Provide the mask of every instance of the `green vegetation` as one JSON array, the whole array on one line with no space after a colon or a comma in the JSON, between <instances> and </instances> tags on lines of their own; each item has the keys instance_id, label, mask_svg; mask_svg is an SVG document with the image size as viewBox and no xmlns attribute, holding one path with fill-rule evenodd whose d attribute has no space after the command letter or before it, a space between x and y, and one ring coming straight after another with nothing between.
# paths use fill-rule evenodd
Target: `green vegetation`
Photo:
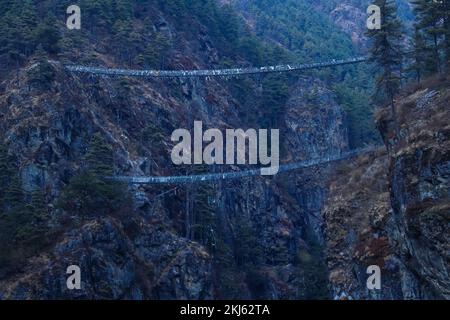
<instances>
[{"instance_id":1,"label":"green vegetation","mask_svg":"<svg viewBox=\"0 0 450 320\"><path fill-rule=\"evenodd\" d=\"M354 54L353 48L350 37L335 27L334 23L331 19L314 8L309 1L302 0L302 1L289 0L280 2L275 0L264 0L262 1L255 1L248 4L247 9L253 16L257 16L256 27L256 34L260 37L267 39L272 39L294 53L295 59L298 63L347 57Z\"/></svg>"},{"instance_id":2,"label":"green vegetation","mask_svg":"<svg viewBox=\"0 0 450 320\"><path fill-rule=\"evenodd\" d=\"M211 249L214 249L216 242L216 235L218 231L218 222L215 213L216 207L214 203L214 190L212 186L207 184L201 184L195 188L192 215L191 219L192 226L191 224L192 239L202 244ZM192 174L203 174L209 171L205 166L196 166Z\"/></svg>"},{"instance_id":3,"label":"green vegetation","mask_svg":"<svg viewBox=\"0 0 450 320\"><path fill-rule=\"evenodd\" d=\"M11 177L13 177L16 170L14 160L8 153L7 145L0 143L0 183L2 187L0 189L0 209L5 209L5 204L4 202L5 198L5 194L10 181Z\"/></svg>"},{"instance_id":4,"label":"green vegetation","mask_svg":"<svg viewBox=\"0 0 450 320\"><path fill-rule=\"evenodd\" d=\"M394 99L399 92L402 74L403 56L403 50L402 46L404 34L402 25L400 21L397 17L397 12L396 5L394 0L377 0L373 3L381 8L381 30L370 30L367 34L373 43L372 46L370 60L382 69L378 73L376 85L377 91L377 96L388 100L390 104L395 128L398 137L399 134L399 127Z\"/></svg>"},{"instance_id":5,"label":"green vegetation","mask_svg":"<svg viewBox=\"0 0 450 320\"><path fill-rule=\"evenodd\" d=\"M28 79L28 86L35 87L44 90L50 89L51 82L54 80L55 74L53 68L49 62L48 63L47 57L43 48L42 45L39 45L36 51L35 55L36 59L36 63L33 67L29 69L27 73Z\"/></svg>"},{"instance_id":6,"label":"green vegetation","mask_svg":"<svg viewBox=\"0 0 450 320\"><path fill-rule=\"evenodd\" d=\"M265 53L251 54L255 56L263 56L265 64L296 63L306 63L318 61L345 58L359 55L349 35L340 30L331 19L324 12L329 12L335 8L338 1L328 1L320 2L320 11L307 0L297 1L291 0L285 1L265 0L235 4L243 11L256 20L255 33L259 39L272 40L273 48ZM369 98L373 93L373 81L370 76L371 70L366 66L361 65L319 71L309 72L308 75L319 77L336 92L338 102L346 109L348 117L350 145L354 148L379 141L379 136L372 117L374 107ZM265 86L263 81L262 101L266 101L265 94L273 93L278 98L270 99L268 103L258 104L258 109L267 110L259 117L266 126L268 121L277 123L277 118L273 119L269 117L275 114L282 118L283 114L285 87L277 86L274 93L270 84ZM274 76L270 83L274 80L291 86L295 85L295 78ZM354 3L357 8L362 6L359 0ZM258 110L250 110L250 114L259 114ZM247 102L252 98L246 97L244 101L252 105L256 104ZM257 46L253 46L253 51L261 49Z\"/></svg>"},{"instance_id":7,"label":"green vegetation","mask_svg":"<svg viewBox=\"0 0 450 320\"><path fill-rule=\"evenodd\" d=\"M85 157L85 167L81 169L79 173L75 175L64 189L59 200L59 207L72 214L80 215L82 218L86 218L95 216L119 214L130 208L130 197L125 186L120 183L106 180L106 178L114 174L113 152L111 147L100 134L95 134L91 141L89 150Z\"/></svg>"},{"instance_id":8,"label":"green vegetation","mask_svg":"<svg viewBox=\"0 0 450 320\"><path fill-rule=\"evenodd\" d=\"M416 29L412 40L412 46L415 50L410 54L411 58L411 63L406 70L413 73L416 79L419 84L423 77L430 73L429 71L433 70L435 63L431 57L432 56L431 51L432 51L427 45L424 37L422 32L418 29Z\"/></svg>"},{"instance_id":9,"label":"green vegetation","mask_svg":"<svg viewBox=\"0 0 450 320\"><path fill-rule=\"evenodd\" d=\"M8 153L6 145L0 143L0 168L1 172L0 179L2 186L0 193L0 272L19 266L23 260L33 255L48 244L49 229L48 224L49 217L45 192L41 189L37 189L30 193L24 191L21 180L19 171L14 159Z\"/></svg>"},{"instance_id":10,"label":"green vegetation","mask_svg":"<svg viewBox=\"0 0 450 320\"><path fill-rule=\"evenodd\" d=\"M236 217L234 224L236 227L235 252L235 258L237 266L244 267L245 270L249 271L251 268L264 262L262 249L258 241L258 238L255 231L248 218L249 217Z\"/></svg>"},{"instance_id":11,"label":"green vegetation","mask_svg":"<svg viewBox=\"0 0 450 320\"><path fill-rule=\"evenodd\" d=\"M323 250L311 230L307 230L307 242L309 245L308 249L304 248L299 250L296 263L298 268L298 281L299 299L304 299L308 300L313 299L317 300L330 298L327 286L328 285L328 281L327 277L328 273L325 262L321 254Z\"/></svg>"},{"instance_id":12,"label":"green vegetation","mask_svg":"<svg viewBox=\"0 0 450 320\"><path fill-rule=\"evenodd\" d=\"M412 0L417 20L415 26L415 40L414 45L416 58L419 54L419 56L423 58L426 63L422 64L418 64L418 60L416 59L415 70L425 74L444 71L444 65L449 63L450 57L450 1L446 0L440 1Z\"/></svg>"},{"instance_id":13,"label":"green vegetation","mask_svg":"<svg viewBox=\"0 0 450 320\"><path fill-rule=\"evenodd\" d=\"M60 39L57 20L55 16L50 14L41 19L39 18L36 1L27 0L19 1L8 1L4 0L0 2L1 11L0 14L0 43L2 43L0 50L0 63L16 65L24 62L26 58L32 55L40 45L48 54L56 54L59 50L58 43Z\"/></svg>"},{"instance_id":14,"label":"green vegetation","mask_svg":"<svg viewBox=\"0 0 450 320\"><path fill-rule=\"evenodd\" d=\"M146 146L147 146L158 153L163 153L164 147L164 140L167 136L167 134L159 127L158 127L154 124L148 124L142 131L140 139L141 139L141 145Z\"/></svg>"},{"instance_id":15,"label":"green vegetation","mask_svg":"<svg viewBox=\"0 0 450 320\"><path fill-rule=\"evenodd\" d=\"M372 42L371 55L371 60L379 70L376 85L376 102L380 103L387 101L391 107L391 111L397 137L399 136L400 130L394 99L400 90L401 82L405 77L404 70L407 70L406 79L411 72L413 77L419 82L425 77L437 73L441 73L448 68L450 56L450 1L446 0L442 1L411 0L417 17L411 42L413 51L406 55L404 41L405 31L398 17L395 0L378 0L373 3L381 7L382 24L381 29L368 31L368 35ZM405 59L408 56L410 61L405 65Z\"/></svg>"}]
</instances>

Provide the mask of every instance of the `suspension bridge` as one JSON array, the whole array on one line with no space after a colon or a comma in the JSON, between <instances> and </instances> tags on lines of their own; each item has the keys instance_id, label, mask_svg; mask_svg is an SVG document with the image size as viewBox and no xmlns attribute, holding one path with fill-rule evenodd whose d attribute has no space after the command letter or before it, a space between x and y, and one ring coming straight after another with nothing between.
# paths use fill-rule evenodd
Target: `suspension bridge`
<instances>
[{"instance_id":1,"label":"suspension bridge","mask_svg":"<svg viewBox=\"0 0 450 320\"><path fill-rule=\"evenodd\" d=\"M155 176L151 177L135 176L121 176L109 177L108 179L115 181L131 184L142 185L155 185L159 184L174 185L195 184L205 182L212 182L222 180L227 180L240 179L248 177L262 176L262 168L242 171L219 173L197 175L179 176ZM306 160L304 161L288 164L280 165L278 169L278 174L311 167L339 161L349 159L375 150L375 147L371 147L367 148L354 150L338 155Z\"/></svg>"},{"instance_id":2,"label":"suspension bridge","mask_svg":"<svg viewBox=\"0 0 450 320\"><path fill-rule=\"evenodd\" d=\"M187 78L210 77L231 77L247 75L271 73L279 73L301 71L326 68L337 66L363 63L368 61L368 57L355 57L347 59L334 59L329 61L305 64L294 64L270 66L242 68L222 69L192 70L143 70L121 69L107 68L76 65L66 65L65 68L69 71L75 73L95 75L112 76L140 77L145 78Z\"/></svg>"}]
</instances>

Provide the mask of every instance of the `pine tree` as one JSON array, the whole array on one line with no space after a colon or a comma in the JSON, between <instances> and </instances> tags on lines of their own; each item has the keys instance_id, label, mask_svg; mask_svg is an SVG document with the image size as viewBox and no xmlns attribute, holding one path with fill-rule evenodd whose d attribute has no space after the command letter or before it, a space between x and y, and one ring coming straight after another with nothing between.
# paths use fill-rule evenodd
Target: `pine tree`
<instances>
[{"instance_id":1,"label":"pine tree","mask_svg":"<svg viewBox=\"0 0 450 320\"><path fill-rule=\"evenodd\" d=\"M210 185L202 184L195 189L192 221L193 225L191 227L193 234L193 239L212 249L216 246L216 222L215 207L213 201L213 195L214 197L213 189ZM192 174L195 175L204 174L208 172L207 166L195 166Z\"/></svg>"},{"instance_id":2,"label":"pine tree","mask_svg":"<svg viewBox=\"0 0 450 320\"><path fill-rule=\"evenodd\" d=\"M41 228L42 228L45 223L48 219L49 217L48 212L45 192L40 188L37 188L32 192L31 197L31 203L30 203L33 213L33 217L37 225Z\"/></svg>"},{"instance_id":3,"label":"pine tree","mask_svg":"<svg viewBox=\"0 0 450 320\"><path fill-rule=\"evenodd\" d=\"M286 75L270 75L265 77L262 83L263 89L261 99L261 109L262 117L260 123L263 126L276 128L280 128L285 111L285 106L289 96L289 88L287 84L288 79Z\"/></svg>"},{"instance_id":4,"label":"pine tree","mask_svg":"<svg viewBox=\"0 0 450 320\"><path fill-rule=\"evenodd\" d=\"M49 14L44 21L41 22L37 27L34 32L34 36L37 46L41 46L46 52L52 54L56 54L59 50L58 43L60 39L60 35L57 26L58 25L55 15Z\"/></svg>"},{"instance_id":5,"label":"pine tree","mask_svg":"<svg viewBox=\"0 0 450 320\"><path fill-rule=\"evenodd\" d=\"M445 13L444 6L448 6L448 0L437 1L421 0L413 0L411 1L414 6L414 10L418 20L416 27L427 35L426 39L430 40L432 49L433 57L435 64L435 69L438 73L442 71L442 64L440 50L442 40L446 32L443 24Z\"/></svg>"},{"instance_id":6,"label":"pine tree","mask_svg":"<svg viewBox=\"0 0 450 320\"><path fill-rule=\"evenodd\" d=\"M419 83L425 74L430 70L430 66L433 62L430 61L430 49L427 47L426 42L421 31L416 28L413 38L413 46L414 50L410 55L413 62L409 65L408 70L414 72L418 83Z\"/></svg>"},{"instance_id":7,"label":"pine tree","mask_svg":"<svg viewBox=\"0 0 450 320\"><path fill-rule=\"evenodd\" d=\"M129 36L133 29L130 21L122 20L117 20L113 27L114 43L115 49L118 55L119 55L120 61L125 62L129 62L130 58L131 58L130 49L131 44Z\"/></svg>"},{"instance_id":8,"label":"pine tree","mask_svg":"<svg viewBox=\"0 0 450 320\"><path fill-rule=\"evenodd\" d=\"M36 8L31 0L24 0L22 1L12 1L8 4L2 5L0 15L1 15L0 24L0 59L7 63L12 63L17 66L21 62L34 51L35 45L33 37L37 19L36 16Z\"/></svg>"},{"instance_id":9,"label":"pine tree","mask_svg":"<svg viewBox=\"0 0 450 320\"><path fill-rule=\"evenodd\" d=\"M114 172L114 166L113 153L112 148L100 134L95 134L92 139L90 143L90 147L88 152L85 157L87 167L90 172L100 177L111 176Z\"/></svg>"},{"instance_id":10,"label":"pine tree","mask_svg":"<svg viewBox=\"0 0 450 320\"><path fill-rule=\"evenodd\" d=\"M299 268L298 280L299 290L299 298L307 300L324 300L329 299L328 282L327 276L328 272L322 253L324 252L324 248L320 244L311 228L309 226L305 231L305 239L308 244L308 248L304 248L300 249L297 255L297 264Z\"/></svg>"},{"instance_id":11,"label":"pine tree","mask_svg":"<svg viewBox=\"0 0 450 320\"><path fill-rule=\"evenodd\" d=\"M370 61L375 63L379 69L378 76L376 84L377 88L377 93L381 95L389 101L391 108L392 115L395 128L396 136L399 137L399 125L394 100L400 89L401 76L401 67L403 58L402 47L403 38L402 35L402 25L397 16L397 12L396 5L394 0L377 0L373 3L381 8L381 29L370 30L367 34L372 42L372 47L370 53Z\"/></svg>"},{"instance_id":12,"label":"pine tree","mask_svg":"<svg viewBox=\"0 0 450 320\"><path fill-rule=\"evenodd\" d=\"M8 219L10 227L13 233L13 240L16 244L28 247L27 249L32 251L41 248L46 242L45 237L48 231L47 223L49 218L46 205L45 194L39 187L31 193L31 201L28 203L23 203L13 208L8 215L7 219Z\"/></svg>"},{"instance_id":13,"label":"pine tree","mask_svg":"<svg viewBox=\"0 0 450 320\"><path fill-rule=\"evenodd\" d=\"M148 126L143 129L141 136L141 144L148 146L151 150L155 150L157 154L161 153L164 147L164 143L165 135L163 131L160 127L158 127L153 124L149 124Z\"/></svg>"},{"instance_id":14,"label":"pine tree","mask_svg":"<svg viewBox=\"0 0 450 320\"><path fill-rule=\"evenodd\" d=\"M10 182L12 176L14 176L14 166L12 158L8 153L8 149L6 145L0 142L0 185L2 186L0 189L0 212L2 211L4 203L5 189L7 189Z\"/></svg>"},{"instance_id":15,"label":"pine tree","mask_svg":"<svg viewBox=\"0 0 450 320\"><path fill-rule=\"evenodd\" d=\"M450 67L450 0L442 0L442 4L441 8L443 15L443 22L444 32L445 38L444 47L446 58L447 71Z\"/></svg>"},{"instance_id":16,"label":"pine tree","mask_svg":"<svg viewBox=\"0 0 450 320\"><path fill-rule=\"evenodd\" d=\"M47 54L41 45L39 45L36 51L34 57L37 64L31 68L27 71L28 83L31 86L41 90L48 90L51 88L51 84L55 77L55 72L52 66L48 61L48 57Z\"/></svg>"},{"instance_id":17,"label":"pine tree","mask_svg":"<svg viewBox=\"0 0 450 320\"><path fill-rule=\"evenodd\" d=\"M4 196L4 203L6 207L7 211L13 210L17 208L21 208L22 205L23 207L25 196L22 187L21 179L19 175L20 174L15 174L12 178L10 183L8 187L6 189Z\"/></svg>"},{"instance_id":18,"label":"pine tree","mask_svg":"<svg viewBox=\"0 0 450 320\"><path fill-rule=\"evenodd\" d=\"M89 150L85 158L85 167L71 179L70 183L65 187L58 202L58 206L67 211L75 214L79 214L83 217L95 215L113 214L121 212L122 209L129 207L130 198L125 186L119 183L107 179L114 174L113 149L100 134L95 134L91 140Z\"/></svg>"},{"instance_id":19,"label":"pine tree","mask_svg":"<svg viewBox=\"0 0 450 320\"><path fill-rule=\"evenodd\" d=\"M248 221L249 217L238 217L236 220L236 237L235 241L236 247L235 251L236 262L238 266L244 266L255 265L261 262L262 250L259 244L257 239L256 234L250 222Z\"/></svg>"}]
</instances>

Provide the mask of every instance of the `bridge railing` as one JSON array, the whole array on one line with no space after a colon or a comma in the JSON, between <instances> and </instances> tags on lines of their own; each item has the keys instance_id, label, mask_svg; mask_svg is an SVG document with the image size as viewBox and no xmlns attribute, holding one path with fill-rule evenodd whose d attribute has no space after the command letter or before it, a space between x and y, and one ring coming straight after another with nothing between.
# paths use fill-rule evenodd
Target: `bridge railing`
<instances>
[{"instance_id":1,"label":"bridge railing","mask_svg":"<svg viewBox=\"0 0 450 320\"><path fill-rule=\"evenodd\" d=\"M155 176L150 177L130 176L121 176L109 177L106 179L131 184L173 184L177 185L186 184L190 184L223 180L230 180L251 177L261 176L261 169L253 169L249 170L232 172L185 176L167 176L163 177ZM322 164L344 160L364 154L375 150L375 147L368 147L370 148L359 149L347 152L339 155L307 160L290 164L279 165L278 174L315 166Z\"/></svg>"},{"instance_id":2,"label":"bridge railing","mask_svg":"<svg viewBox=\"0 0 450 320\"><path fill-rule=\"evenodd\" d=\"M361 63L367 61L367 57L355 57L355 58L336 60L325 62L306 64L280 65L276 66L253 67L247 68L220 69L202 70L137 70L102 68L77 65L66 65L65 68L70 71L76 73L84 73L97 75L116 76L144 77L147 78L178 78L201 77L223 77L254 74L263 73L290 72L312 69L317 69L339 65L354 64Z\"/></svg>"}]
</instances>

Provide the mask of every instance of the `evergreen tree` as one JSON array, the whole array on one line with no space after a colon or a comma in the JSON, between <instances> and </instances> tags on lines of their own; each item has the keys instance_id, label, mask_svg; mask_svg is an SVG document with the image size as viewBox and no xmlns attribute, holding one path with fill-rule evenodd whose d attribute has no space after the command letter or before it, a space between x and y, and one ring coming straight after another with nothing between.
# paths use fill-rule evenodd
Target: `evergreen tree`
<instances>
[{"instance_id":1,"label":"evergreen tree","mask_svg":"<svg viewBox=\"0 0 450 320\"><path fill-rule=\"evenodd\" d=\"M59 207L71 213L80 215L84 217L95 215L114 214L119 213L130 205L130 198L125 186L120 183L108 180L114 173L113 151L111 146L107 142L100 134L95 134L91 141L89 150L85 158L85 167L71 179L70 183L65 187L58 202Z\"/></svg>"},{"instance_id":2,"label":"evergreen tree","mask_svg":"<svg viewBox=\"0 0 450 320\"><path fill-rule=\"evenodd\" d=\"M114 171L113 169L114 167L113 152L112 148L101 135L97 133L93 137L90 143L90 147L85 157L87 167L88 171L99 177L104 177L113 175Z\"/></svg>"},{"instance_id":3,"label":"evergreen tree","mask_svg":"<svg viewBox=\"0 0 450 320\"><path fill-rule=\"evenodd\" d=\"M7 210L7 212L12 210L19 209L23 206L25 196L22 187L21 179L18 173L13 175L13 176L8 187L6 189L4 196L4 202Z\"/></svg>"},{"instance_id":4,"label":"evergreen tree","mask_svg":"<svg viewBox=\"0 0 450 320\"><path fill-rule=\"evenodd\" d=\"M419 84L425 74L430 70L430 66L433 62L430 59L430 51L426 44L426 42L421 31L416 28L413 38L413 46L414 50L410 55L413 62L409 65L408 70L413 71Z\"/></svg>"},{"instance_id":5,"label":"evergreen tree","mask_svg":"<svg viewBox=\"0 0 450 320\"><path fill-rule=\"evenodd\" d=\"M192 219L193 225L191 228L193 232L193 239L214 250L216 243L217 226L216 223L215 207L213 201L214 192L211 186L207 184L200 184L196 189L193 210L193 215ZM207 168L204 166L195 166L192 175L204 174L208 172Z\"/></svg>"},{"instance_id":6,"label":"evergreen tree","mask_svg":"<svg viewBox=\"0 0 450 320\"><path fill-rule=\"evenodd\" d=\"M262 116L260 123L263 127L281 128L282 120L285 113L285 106L289 96L289 88L287 84L287 75L269 75L263 80L262 85L263 89L261 99L261 105L260 105Z\"/></svg>"},{"instance_id":7,"label":"evergreen tree","mask_svg":"<svg viewBox=\"0 0 450 320\"><path fill-rule=\"evenodd\" d=\"M163 32L159 31L154 34L153 35L150 42L148 44L144 49L140 59L142 64L147 68L153 68L157 69L160 68L164 68L165 58L168 54L171 47L171 42L168 36Z\"/></svg>"},{"instance_id":8,"label":"evergreen tree","mask_svg":"<svg viewBox=\"0 0 450 320\"><path fill-rule=\"evenodd\" d=\"M114 42L114 46L119 56L120 61L130 63L132 56L132 48L133 44L129 35L133 32L133 28L130 20L117 20L113 27Z\"/></svg>"},{"instance_id":9,"label":"evergreen tree","mask_svg":"<svg viewBox=\"0 0 450 320\"><path fill-rule=\"evenodd\" d=\"M2 252L0 259L7 259L9 265L17 265L24 259L36 253L48 243L47 237L49 229L47 224L48 220L48 214L45 200L45 196L42 190L36 190L32 193L30 203L24 202L24 193L20 185L20 179L15 179L10 184L8 201L11 205L0 221L0 249Z\"/></svg>"},{"instance_id":10,"label":"evergreen tree","mask_svg":"<svg viewBox=\"0 0 450 320\"><path fill-rule=\"evenodd\" d=\"M141 144L148 146L153 150L154 150L158 153L162 152L164 145L165 134L161 128L154 125L155 124L150 124L142 131L141 138Z\"/></svg>"},{"instance_id":11,"label":"evergreen tree","mask_svg":"<svg viewBox=\"0 0 450 320\"><path fill-rule=\"evenodd\" d=\"M2 10L0 18L0 57L3 62L9 63L13 62L15 65L22 62L26 57L32 53L35 47L34 39L33 37L37 19L35 14L36 8L31 0L25 0L23 1L12 1L4 6L1 6Z\"/></svg>"},{"instance_id":12,"label":"evergreen tree","mask_svg":"<svg viewBox=\"0 0 450 320\"><path fill-rule=\"evenodd\" d=\"M324 248L319 243L311 228L307 228L305 231L305 239L308 244L308 248L301 248L297 255L298 274L297 276L299 293L298 295L300 299L313 300L324 300L329 299L328 282L327 276L328 272L322 253L324 252Z\"/></svg>"},{"instance_id":13,"label":"evergreen tree","mask_svg":"<svg viewBox=\"0 0 450 320\"><path fill-rule=\"evenodd\" d=\"M446 59L447 71L450 67L450 0L442 0L441 4L441 8L443 17L443 25L445 38L444 47Z\"/></svg>"},{"instance_id":14,"label":"evergreen tree","mask_svg":"<svg viewBox=\"0 0 450 320\"><path fill-rule=\"evenodd\" d=\"M55 72L52 66L48 61L48 57L47 54L41 45L39 45L36 51L35 56L36 65L31 68L27 71L28 81L29 86L31 86L41 90L50 90L51 84L55 77Z\"/></svg>"},{"instance_id":15,"label":"evergreen tree","mask_svg":"<svg viewBox=\"0 0 450 320\"><path fill-rule=\"evenodd\" d=\"M2 186L0 189L0 214L4 207L4 203L5 191L8 187L10 180L14 175L13 164L12 157L8 153L8 149L6 145L0 142L0 185Z\"/></svg>"},{"instance_id":16,"label":"evergreen tree","mask_svg":"<svg viewBox=\"0 0 450 320\"><path fill-rule=\"evenodd\" d=\"M236 251L235 255L237 266L244 266L248 267L252 265L256 265L261 262L262 250L258 242L255 232L252 227L252 226L248 220L248 217L240 217L236 219L236 237L235 241Z\"/></svg>"},{"instance_id":17,"label":"evergreen tree","mask_svg":"<svg viewBox=\"0 0 450 320\"><path fill-rule=\"evenodd\" d=\"M41 188L37 188L32 192L31 197L31 202L30 204L32 209L33 217L34 220L37 226L41 229L43 228L45 224L49 217L47 206L46 195L44 191Z\"/></svg>"},{"instance_id":18,"label":"evergreen tree","mask_svg":"<svg viewBox=\"0 0 450 320\"><path fill-rule=\"evenodd\" d=\"M42 47L46 52L52 54L56 54L59 50L58 43L60 39L60 36L58 28L58 23L55 16L51 14L49 14L44 21L41 22L37 27L34 32L34 37L37 45Z\"/></svg>"},{"instance_id":19,"label":"evergreen tree","mask_svg":"<svg viewBox=\"0 0 450 320\"><path fill-rule=\"evenodd\" d=\"M444 27L446 23L444 23L446 14L444 8L448 6L448 0L437 1L421 0L413 0L411 1L414 6L414 10L418 21L415 27L427 35L426 40L430 39L432 50L432 57L435 64L435 71L440 72L442 71L442 64L440 50L441 42L445 36L446 32Z\"/></svg>"},{"instance_id":20,"label":"evergreen tree","mask_svg":"<svg viewBox=\"0 0 450 320\"><path fill-rule=\"evenodd\" d=\"M381 29L369 30L368 35L372 42L372 47L370 51L370 61L375 63L379 69L376 85L378 94L385 98L389 101L391 108L392 116L395 128L396 136L399 137L399 125L394 100L400 89L401 73L401 67L403 58L402 47L403 38L402 35L402 25L397 16L397 12L396 5L394 0L377 0L373 3L381 8Z\"/></svg>"}]
</instances>

